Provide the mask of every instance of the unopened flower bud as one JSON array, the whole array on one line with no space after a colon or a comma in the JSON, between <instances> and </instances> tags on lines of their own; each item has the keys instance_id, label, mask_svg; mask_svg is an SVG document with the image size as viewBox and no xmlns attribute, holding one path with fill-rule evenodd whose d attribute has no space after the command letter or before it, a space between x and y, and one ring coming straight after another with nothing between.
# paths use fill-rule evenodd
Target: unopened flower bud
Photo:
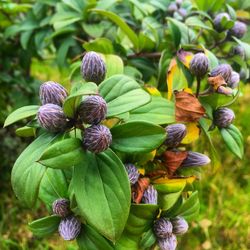
<instances>
[{"instance_id":1,"label":"unopened flower bud","mask_svg":"<svg viewBox=\"0 0 250 250\"><path fill-rule=\"evenodd\" d=\"M52 81L50 81L43 83L40 87L39 94L42 105L49 104L55 104L61 106L68 95L67 90L61 85L57 83Z\"/></svg>"},{"instance_id":2,"label":"unopened flower bud","mask_svg":"<svg viewBox=\"0 0 250 250\"><path fill-rule=\"evenodd\" d=\"M247 27L245 23L238 21L237 20L234 24L234 26L229 30L229 34L238 38L242 38L245 34L247 31Z\"/></svg>"},{"instance_id":3,"label":"unopened flower bud","mask_svg":"<svg viewBox=\"0 0 250 250\"><path fill-rule=\"evenodd\" d=\"M232 73L232 67L228 64L222 64L216 67L211 71L210 76L213 77L220 75L224 78L225 82L228 82L231 77Z\"/></svg>"},{"instance_id":4,"label":"unopened flower bud","mask_svg":"<svg viewBox=\"0 0 250 250\"><path fill-rule=\"evenodd\" d=\"M188 230L189 227L187 222L184 218L177 216L179 217L176 217L172 219L171 218L171 222L173 226L173 233L176 235L180 235L185 234Z\"/></svg>"},{"instance_id":5,"label":"unopened flower bud","mask_svg":"<svg viewBox=\"0 0 250 250\"><path fill-rule=\"evenodd\" d=\"M81 69L81 70L83 77L86 81L93 82L97 84L101 83L104 80L106 72L106 67L104 62L101 56L95 52L91 51L86 53L82 60Z\"/></svg>"},{"instance_id":6,"label":"unopened flower bud","mask_svg":"<svg viewBox=\"0 0 250 250\"><path fill-rule=\"evenodd\" d=\"M171 5L168 6L168 11L169 13L173 13L178 10L178 7L176 3L173 2L169 4Z\"/></svg>"},{"instance_id":7,"label":"unopened flower bud","mask_svg":"<svg viewBox=\"0 0 250 250\"><path fill-rule=\"evenodd\" d=\"M239 45L235 47L234 46L233 50L232 50L234 55L238 55L243 59L245 59L245 51L243 47Z\"/></svg>"},{"instance_id":8,"label":"unopened flower bud","mask_svg":"<svg viewBox=\"0 0 250 250\"><path fill-rule=\"evenodd\" d=\"M234 111L228 108L218 108L214 113L214 124L220 128L225 128L229 126L233 121L235 117Z\"/></svg>"},{"instance_id":9,"label":"unopened flower bud","mask_svg":"<svg viewBox=\"0 0 250 250\"><path fill-rule=\"evenodd\" d=\"M125 163L125 168L127 172L129 180L131 184L135 184L137 182L140 175L139 171L138 170L133 164L129 163L127 163L126 165Z\"/></svg>"},{"instance_id":10,"label":"unopened flower bud","mask_svg":"<svg viewBox=\"0 0 250 250\"><path fill-rule=\"evenodd\" d=\"M105 100L100 96L94 95L96 96L89 96L84 99L81 103L78 108L78 114L82 122L89 124L98 124L103 120L106 118L107 110L107 105Z\"/></svg>"},{"instance_id":11,"label":"unopened flower bud","mask_svg":"<svg viewBox=\"0 0 250 250\"><path fill-rule=\"evenodd\" d=\"M211 160L210 159L210 158L203 154L196 152L188 151L188 153L186 159L181 163L181 167L188 167L203 166L209 164Z\"/></svg>"},{"instance_id":12,"label":"unopened flower bud","mask_svg":"<svg viewBox=\"0 0 250 250\"><path fill-rule=\"evenodd\" d=\"M226 95L229 96L233 94L233 90L229 87L221 86L219 86L216 92L220 94Z\"/></svg>"},{"instance_id":13,"label":"unopened flower bud","mask_svg":"<svg viewBox=\"0 0 250 250\"><path fill-rule=\"evenodd\" d=\"M157 242L160 249L161 250L175 250L177 246L177 239L175 235L173 234L169 235L166 238L162 239L158 239L158 241Z\"/></svg>"},{"instance_id":14,"label":"unopened flower bud","mask_svg":"<svg viewBox=\"0 0 250 250\"><path fill-rule=\"evenodd\" d=\"M181 143L182 139L186 136L187 132L186 127L184 124L171 124L173 125L168 125L165 129L167 133L167 139L165 141L165 145L167 145L169 147L176 147Z\"/></svg>"},{"instance_id":15,"label":"unopened flower bud","mask_svg":"<svg viewBox=\"0 0 250 250\"><path fill-rule=\"evenodd\" d=\"M209 62L207 56L203 53L198 53L196 54L195 54L190 62L190 70L192 73L193 74L198 77L202 77L207 73L209 66Z\"/></svg>"},{"instance_id":16,"label":"unopened flower bud","mask_svg":"<svg viewBox=\"0 0 250 250\"><path fill-rule=\"evenodd\" d=\"M67 127L68 123L67 119L61 107L57 105L53 104L45 104L39 108L37 115L38 121L41 127L45 128L46 129L51 132L60 132L64 131Z\"/></svg>"},{"instance_id":17,"label":"unopened flower bud","mask_svg":"<svg viewBox=\"0 0 250 250\"><path fill-rule=\"evenodd\" d=\"M231 19L228 13L220 13L216 15L213 21L214 25L214 28L218 31L220 32L224 30L224 28L221 24L222 19L225 18L228 22Z\"/></svg>"},{"instance_id":18,"label":"unopened flower bud","mask_svg":"<svg viewBox=\"0 0 250 250\"><path fill-rule=\"evenodd\" d=\"M152 204L156 205L157 203L158 195L156 189L151 185L149 185L147 189L144 191L142 199L142 203L148 204Z\"/></svg>"},{"instance_id":19,"label":"unopened flower bud","mask_svg":"<svg viewBox=\"0 0 250 250\"><path fill-rule=\"evenodd\" d=\"M172 234L173 227L171 222L167 219L162 217L158 219L157 219L154 224L154 232L157 238L163 238L163 239L167 237Z\"/></svg>"},{"instance_id":20,"label":"unopened flower bud","mask_svg":"<svg viewBox=\"0 0 250 250\"><path fill-rule=\"evenodd\" d=\"M181 17L185 18L186 17L188 13L186 9L182 8L180 8L179 10L178 8L178 13Z\"/></svg>"},{"instance_id":21,"label":"unopened flower bud","mask_svg":"<svg viewBox=\"0 0 250 250\"><path fill-rule=\"evenodd\" d=\"M68 241L76 239L76 238L79 234L81 230L81 223L76 217L72 216L62 219L59 225L59 233L60 235L63 239Z\"/></svg>"},{"instance_id":22,"label":"unopened flower bud","mask_svg":"<svg viewBox=\"0 0 250 250\"><path fill-rule=\"evenodd\" d=\"M238 87L240 79L240 76L237 72L233 71L230 79L228 83L228 86L233 89L237 87Z\"/></svg>"},{"instance_id":23,"label":"unopened flower bud","mask_svg":"<svg viewBox=\"0 0 250 250\"><path fill-rule=\"evenodd\" d=\"M110 131L106 126L100 125L92 125L92 126L85 129L84 134L83 141L83 145L85 148L86 149L94 153L99 153L105 151L110 145L112 141L112 136Z\"/></svg>"},{"instance_id":24,"label":"unopened flower bud","mask_svg":"<svg viewBox=\"0 0 250 250\"><path fill-rule=\"evenodd\" d=\"M55 214L59 216L64 217L68 216L70 212L70 204L68 199L60 198L62 199L58 199L54 201L52 207L54 215Z\"/></svg>"}]
</instances>

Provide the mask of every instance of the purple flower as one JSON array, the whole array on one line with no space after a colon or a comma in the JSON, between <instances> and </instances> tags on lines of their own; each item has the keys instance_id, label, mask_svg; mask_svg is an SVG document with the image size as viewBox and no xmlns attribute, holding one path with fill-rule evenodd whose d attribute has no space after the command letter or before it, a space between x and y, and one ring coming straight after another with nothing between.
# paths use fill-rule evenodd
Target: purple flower
<instances>
[{"instance_id":1,"label":"purple flower","mask_svg":"<svg viewBox=\"0 0 250 250\"><path fill-rule=\"evenodd\" d=\"M238 87L240 79L240 76L237 72L233 71L230 79L228 83L228 86L233 89L237 87Z\"/></svg>"},{"instance_id":2,"label":"purple flower","mask_svg":"<svg viewBox=\"0 0 250 250\"><path fill-rule=\"evenodd\" d=\"M76 239L76 238L79 234L81 230L81 223L76 217L72 216L62 219L59 225L59 233L60 235L63 239L68 241Z\"/></svg>"},{"instance_id":3,"label":"purple flower","mask_svg":"<svg viewBox=\"0 0 250 250\"><path fill-rule=\"evenodd\" d=\"M70 211L70 203L68 199L60 198L62 199L58 199L54 201L52 206L53 212L53 213L62 217L65 217L69 215Z\"/></svg>"},{"instance_id":4,"label":"purple flower","mask_svg":"<svg viewBox=\"0 0 250 250\"><path fill-rule=\"evenodd\" d=\"M220 75L223 77L226 82L228 82L230 80L232 73L232 67L228 64L222 64L218 66L211 71L210 76L214 77Z\"/></svg>"},{"instance_id":5,"label":"purple flower","mask_svg":"<svg viewBox=\"0 0 250 250\"><path fill-rule=\"evenodd\" d=\"M112 136L109 129L105 126L101 125L92 125L92 126L85 129L83 139L83 145L85 148L86 149L94 153L99 153L105 151L110 145L112 141Z\"/></svg>"},{"instance_id":6,"label":"purple flower","mask_svg":"<svg viewBox=\"0 0 250 250\"><path fill-rule=\"evenodd\" d=\"M216 15L213 21L214 25L214 28L218 31L220 32L224 30L224 28L221 24L221 22L223 18L227 20L228 22L231 19L228 13L220 13Z\"/></svg>"},{"instance_id":7,"label":"purple flower","mask_svg":"<svg viewBox=\"0 0 250 250\"><path fill-rule=\"evenodd\" d=\"M39 108L37 115L38 121L41 126L42 127L51 132L60 132L64 131L67 127L68 123L68 121L61 107L57 105L53 104L45 104Z\"/></svg>"},{"instance_id":8,"label":"purple flower","mask_svg":"<svg viewBox=\"0 0 250 250\"><path fill-rule=\"evenodd\" d=\"M245 34L247 31L247 27L245 23L238 21L237 20L234 24L234 26L229 30L229 34L238 38L242 38Z\"/></svg>"},{"instance_id":9,"label":"purple flower","mask_svg":"<svg viewBox=\"0 0 250 250\"><path fill-rule=\"evenodd\" d=\"M157 203L158 195L156 190L152 185L148 185L150 186L144 191L143 196L141 202L142 200L142 203L148 204L152 204L157 205Z\"/></svg>"},{"instance_id":10,"label":"purple flower","mask_svg":"<svg viewBox=\"0 0 250 250\"><path fill-rule=\"evenodd\" d=\"M169 147L176 147L181 143L182 139L186 136L187 130L185 125L183 124L171 124L173 125L168 125L165 129L167 133L167 139L165 141L165 145L167 145Z\"/></svg>"},{"instance_id":11,"label":"purple flower","mask_svg":"<svg viewBox=\"0 0 250 250\"><path fill-rule=\"evenodd\" d=\"M129 163L127 163L126 165L125 163L125 168L127 172L129 180L131 184L135 184L137 182L140 175L139 171L138 170L133 164Z\"/></svg>"},{"instance_id":12,"label":"purple flower","mask_svg":"<svg viewBox=\"0 0 250 250\"><path fill-rule=\"evenodd\" d=\"M188 151L188 154L185 160L182 162L180 167L188 167L203 166L208 164L212 161L206 155L196 152Z\"/></svg>"},{"instance_id":13,"label":"purple flower","mask_svg":"<svg viewBox=\"0 0 250 250\"><path fill-rule=\"evenodd\" d=\"M239 45L233 48L233 53L234 55L238 55L243 59L245 59L245 55L246 57L245 52L245 51L243 47Z\"/></svg>"},{"instance_id":14,"label":"purple flower","mask_svg":"<svg viewBox=\"0 0 250 250\"><path fill-rule=\"evenodd\" d=\"M176 217L172 219L171 218L171 222L173 226L173 233L176 235L180 235L185 234L188 230L189 227L188 224L184 218L177 216L179 217Z\"/></svg>"},{"instance_id":15,"label":"purple flower","mask_svg":"<svg viewBox=\"0 0 250 250\"><path fill-rule=\"evenodd\" d=\"M171 222L167 219L162 217L158 219L157 219L154 224L154 232L157 238L161 238L162 239L166 238L170 235L172 234L173 227Z\"/></svg>"},{"instance_id":16,"label":"purple flower","mask_svg":"<svg viewBox=\"0 0 250 250\"><path fill-rule=\"evenodd\" d=\"M162 250L175 250L177 246L177 239L175 235L173 234L171 234L166 237L167 238L162 239L158 239L157 243L158 243L159 248Z\"/></svg>"},{"instance_id":17,"label":"purple flower","mask_svg":"<svg viewBox=\"0 0 250 250\"><path fill-rule=\"evenodd\" d=\"M81 68L81 72L83 76L83 77L86 81L93 82L97 84L101 83L104 80L106 72L106 67L104 62L101 56L95 52L91 51L86 53L82 60Z\"/></svg>"},{"instance_id":18,"label":"purple flower","mask_svg":"<svg viewBox=\"0 0 250 250\"><path fill-rule=\"evenodd\" d=\"M214 124L220 128L225 128L229 126L233 121L235 119L235 115L233 111L234 110L232 110L228 108L218 108L214 113Z\"/></svg>"}]
</instances>

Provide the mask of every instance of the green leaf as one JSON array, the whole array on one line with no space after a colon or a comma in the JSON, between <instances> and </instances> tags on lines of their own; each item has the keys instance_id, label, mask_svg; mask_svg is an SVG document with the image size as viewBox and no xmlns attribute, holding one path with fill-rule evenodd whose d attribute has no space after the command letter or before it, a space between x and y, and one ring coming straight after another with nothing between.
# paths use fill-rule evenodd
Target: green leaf
<instances>
[{"instance_id":1,"label":"green leaf","mask_svg":"<svg viewBox=\"0 0 250 250\"><path fill-rule=\"evenodd\" d=\"M108 108L108 112L107 117L112 117L129 111L139 107L149 102L150 100L150 95L140 87L140 86L136 81L129 77L124 75L116 75L107 79L99 85L99 89L100 95L106 100Z\"/></svg>"},{"instance_id":2,"label":"green leaf","mask_svg":"<svg viewBox=\"0 0 250 250\"><path fill-rule=\"evenodd\" d=\"M66 177L63 171L59 169L54 169L48 168L45 173L40 184L39 195L39 199L40 199L45 203L48 208L51 208L53 203L56 199L63 198L67 198L68 196L68 186L67 182Z\"/></svg>"},{"instance_id":3,"label":"green leaf","mask_svg":"<svg viewBox=\"0 0 250 250\"><path fill-rule=\"evenodd\" d=\"M157 240L152 228L149 229L149 230L142 235L141 240L139 245L141 249L147 249L151 247L156 241Z\"/></svg>"},{"instance_id":4,"label":"green leaf","mask_svg":"<svg viewBox=\"0 0 250 250\"><path fill-rule=\"evenodd\" d=\"M190 16L192 17L188 17L185 21L185 22L187 26L196 27L208 30L211 30L209 31L213 30L213 28L207 25L206 22L202 21L201 19L196 16Z\"/></svg>"},{"instance_id":5,"label":"green leaf","mask_svg":"<svg viewBox=\"0 0 250 250\"><path fill-rule=\"evenodd\" d=\"M42 134L25 149L16 161L12 170L11 178L12 186L17 197L23 204L29 207L33 207L35 204L37 199L39 188L40 183L46 170L46 168L37 162L43 152L56 137L48 134Z\"/></svg>"},{"instance_id":6,"label":"green leaf","mask_svg":"<svg viewBox=\"0 0 250 250\"><path fill-rule=\"evenodd\" d=\"M119 238L125 226L129 213L131 195L130 192L130 186L128 180L126 171L120 159L109 149L104 152L99 154L93 154L89 152L85 152L85 160L74 168L73 181L73 186L77 203L80 213L92 227L107 238L114 242Z\"/></svg>"},{"instance_id":7,"label":"green leaf","mask_svg":"<svg viewBox=\"0 0 250 250\"><path fill-rule=\"evenodd\" d=\"M115 247L116 250L138 250L139 247L139 243L141 235L148 230L153 226L153 222L157 215L158 211L158 206L156 205L144 204L132 204L131 207L129 217L124 231L121 238L120 238Z\"/></svg>"},{"instance_id":8,"label":"green leaf","mask_svg":"<svg viewBox=\"0 0 250 250\"><path fill-rule=\"evenodd\" d=\"M151 98L151 102L141 107L131 111L130 114L128 122L129 121L141 121L152 122L155 124L163 124L174 123L175 121L175 110L174 103L162 97L156 96L152 96Z\"/></svg>"},{"instance_id":9,"label":"green leaf","mask_svg":"<svg viewBox=\"0 0 250 250\"><path fill-rule=\"evenodd\" d=\"M108 78L114 75L119 74L123 74L124 68L123 62L121 58L119 56L108 54L104 54L104 59L106 66L107 70L106 74L106 78Z\"/></svg>"},{"instance_id":10,"label":"green leaf","mask_svg":"<svg viewBox=\"0 0 250 250\"><path fill-rule=\"evenodd\" d=\"M114 53L114 49L113 46L112 41L106 38L98 38L94 40L89 42L84 43L83 46L84 47L86 51L93 51L105 54L112 54Z\"/></svg>"},{"instance_id":11,"label":"green leaf","mask_svg":"<svg viewBox=\"0 0 250 250\"><path fill-rule=\"evenodd\" d=\"M80 163L80 162L84 160L83 156L84 156L82 145L82 141L80 139L76 138L67 138L55 143L45 150L38 161L38 162L44 166L56 169L62 169L69 168Z\"/></svg>"},{"instance_id":12,"label":"green leaf","mask_svg":"<svg viewBox=\"0 0 250 250\"><path fill-rule=\"evenodd\" d=\"M229 150L235 155L241 159L242 159L243 155L244 155L244 151L243 138L241 133L236 126L235 126L231 124L228 128L224 128L220 129L220 132L225 143Z\"/></svg>"},{"instance_id":13,"label":"green leaf","mask_svg":"<svg viewBox=\"0 0 250 250\"><path fill-rule=\"evenodd\" d=\"M113 248L107 240L92 228L90 226L86 225L82 225L82 229L81 234L77 237L77 241L79 248L79 250L104 250L102 249L108 250L112 250Z\"/></svg>"},{"instance_id":14,"label":"green leaf","mask_svg":"<svg viewBox=\"0 0 250 250\"><path fill-rule=\"evenodd\" d=\"M137 51L139 47L139 41L138 37L134 31L128 26L122 18L115 14L115 13L103 10L97 9L92 9L93 12L97 12L99 14L107 17L117 25L121 28L121 29L127 36L130 40L134 46Z\"/></svg>"},{"instance_id":15,"label":"green leaf","mask_svg":"<svg viewBox=\"0 0 250 250\"><path fill-rule=\"evenodd\" d=\"M68 117L73 118L74 118L76 110L81 101L82 96L87 95L96 95L98 92L97 85L94 83L89 82L81 84L81 87L74 93L67 97L63 105L63 108L64 112Z\"/></svg>"},{"instance_id":16,"label":"green leaf","mask_svg":"<svg viewBox=\"0 0 250 250\"><path fill-rule=\"evenodd\" d=\"M35 105L28 105L30 106L25 106L18 109L11 113L6 119L4 125L4 127L8 126L20 120L33 116L35 116L39 108L39 106Z\"/></svg>"},{"instance_id":17,"label":"green leaf","mask_svg":"<svg viewBox=\"0 0 250 250\"><path fill-rule=\"evenodd\" d=\"M159 147L163 143L166 138L166 134L165 129L157 125L151 123L143 122L138 122L134 121L136 122L131 122L123 124L116 126L111 129L112 137L112 143L111 147L116 150L123 152L132 153L144 153L149 152Z\"/></svg>"},{"instance_id":18,"label":"green leaf","mask_svg":"<svg viewBox=\"0 0 250 250\"><path fill-rule=\"evenodd\" d=\"M20 128L18 128L15 132L17 133L15 134L21 137L31 137L36 135L36 129L32 127L25 126Z\"/></svg>"},{"instance_id":19,"label":"green leaf","mask_svg":"<svg viewBox=\"0 0 250 250\"><path fill-rule=\"evenodd\" d=\"M234 40L241 46L242 46L245 51L246 58L247 60L250 59L250 45L247 43L240 40L235 37L233 37Z\"/></svg>"},{"instance_id":20,"label":"green leaf","mask_svg":"<svg viewBox=\"0 0 250 250\"><path fill-rule=\"evenodd\" d=\"M42 237L49 236L57 230L61 219L60 217L52 215L52 216L45 217L34 221L28 224L29 228L35 236Z\"/></svg>"}]
</instances>

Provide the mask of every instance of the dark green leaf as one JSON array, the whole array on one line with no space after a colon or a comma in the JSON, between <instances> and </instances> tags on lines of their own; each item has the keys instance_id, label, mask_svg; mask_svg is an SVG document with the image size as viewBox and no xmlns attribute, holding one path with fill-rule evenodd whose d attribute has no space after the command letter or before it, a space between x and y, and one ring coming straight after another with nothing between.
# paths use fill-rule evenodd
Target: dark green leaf
<instances>
[{"instance_id":1,"label":"dark green leaf","mask_svg":"<svg viewBox=\"0 0 250 250\"><path fill-rule=\"evenodd\" d=\"M93 51L105 54L113 54L114 52L113 44L112 44L111 40L110 40L106 38L98 38L94 40L89 42L84 43L83 46L86 50L87 51Z\"/></svg>"}]
</instances>

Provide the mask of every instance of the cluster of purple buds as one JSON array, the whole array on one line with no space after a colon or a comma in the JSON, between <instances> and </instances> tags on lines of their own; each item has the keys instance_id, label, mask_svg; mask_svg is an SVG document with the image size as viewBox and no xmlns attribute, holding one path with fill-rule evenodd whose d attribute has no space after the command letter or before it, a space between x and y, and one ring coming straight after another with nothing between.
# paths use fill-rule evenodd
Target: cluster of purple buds
<instances>
[{"instance_id":1,"label":"cluster of purple buds","mask_svg":"<svg viewBox=\"0 0 250 250\"><path fill-rule=\"evenodd\" d=\"M165 129L167 134L167 138L164 143L167 147L172 148L174 148L178 146L186 135L187 134L187 130L185 125L183 124L171 124L173 125L168 125Z\"/></svg>"},{"instance_id":2,"label":"cluster of purple buds","mask_svg":"<svg viewBox=\"0 0 250 250\"><path fill-rule=\"evenodd\" d=\"M191 73L195 75L195 76L200 78L204 77L207 72L209 68L209 62L207 56L203 53L199 53L195 54L190 62L190 69Z\"/></svg>"},{"instance_id":3,"label":"cluster of purple buds","mask_svg":"<svg viewBox=\"0 0 250 250\"><path fill-rule=\"evenodd\" d=\"M237 47L233 47L232 52L234 55L238 55L239 56L243 59L245 59L246 56L245 51L243 47L239 45L235 46Z\"/></svg>"},{"instance_id":4,"label":"cluster of purple buds","mask_svg":"<svg viewBox=\"0 0 250 250\"><path fill-rule=\"evenodd\" d=\"M219 65L213 69L212 70L210 73L210 76L213 77L220 75L222 76L226 83L230 80L232 73L232 67L228 64L221 64Z\"/></svg>"},{"instance_id":5,"label":"cluster of purple buds","mask_svg":"<svg viewBox=\"0 0 250 250\"><path fill-rule=\"evenodd\" d=\"M177 246L177 239L176 235L181 235L185 234L188 230L188 225L185 219L181 217L176 217L170 220L163 217L162 217L158 219L157 219L154 224L154 232L157 239L157 241L158 245L161 250L175 250Z\"/></svg>"},{"instance_id":6,"label":"cluster of purple buds","mask_svg":"<svg viewBox=\"0 0 250 250\"><path fill-rule=\"evenodd\" d=\"M125 168L127 172L129 181L130 181L131 186L132 185L134 184L138 181L140 174L138 170L135 165L131 164L132 163L127 163L126 165L125 163Z\"/></svg>"},{"instance_id":7,"label":"cluster of purple buds","mask_svg":"<svg viewBox=\"0 0 250 250\"><path fill-rule=\"evenodd\" d=\"M229 126L233 121L235 119L235 115L233 111L234 110L232 110L228 108L217 108L219 109L215 110L213 116L214 120L214 124L219 128L225 128Z\"/></svg>"},{"instance_id":8,"label":"cluster of purple buds","mask_svg":"<svg viewBox=\"0 0 250 250\"><path fill-rule=\"evenodd\" d=\"M174 2L170 2L170 3L167 10L170 15L173 16L177 15L182 18L185 18L187 15L188 14L186 9L182 7L181 6L183 2L183 0L177 0Z\"/></svg>"},{"instance_id":9,"label":"cluster of purple buds","mask_svg":"<svg viewBox=\"0 0 250 250\"><path fill-rule=\"evenodd\" d=\"M91 51L86 53L82 60L81 68L81 72L84 79L89 82L93 82L97 84L99 84L104 80L106 72L106 66L101 56L95 52Z\"/></svg>"},{"instance_id":10,"label":"cluster of purple buds","mask_svg":"<svg viewBox=\"0 0 250 250\"><path fill-rule=\"evenodd\" d=\"M50 81L43 83L40 87L39 94L42 105L39 109L37 115L38 121L41 127L53 133L61 132L65 131L68 127L69 125L69 121L65 115L63 111L62 106L64 102L68 95L67 91L63 86L58 83L51 81Z\"/></svg>"}]
</instances>

